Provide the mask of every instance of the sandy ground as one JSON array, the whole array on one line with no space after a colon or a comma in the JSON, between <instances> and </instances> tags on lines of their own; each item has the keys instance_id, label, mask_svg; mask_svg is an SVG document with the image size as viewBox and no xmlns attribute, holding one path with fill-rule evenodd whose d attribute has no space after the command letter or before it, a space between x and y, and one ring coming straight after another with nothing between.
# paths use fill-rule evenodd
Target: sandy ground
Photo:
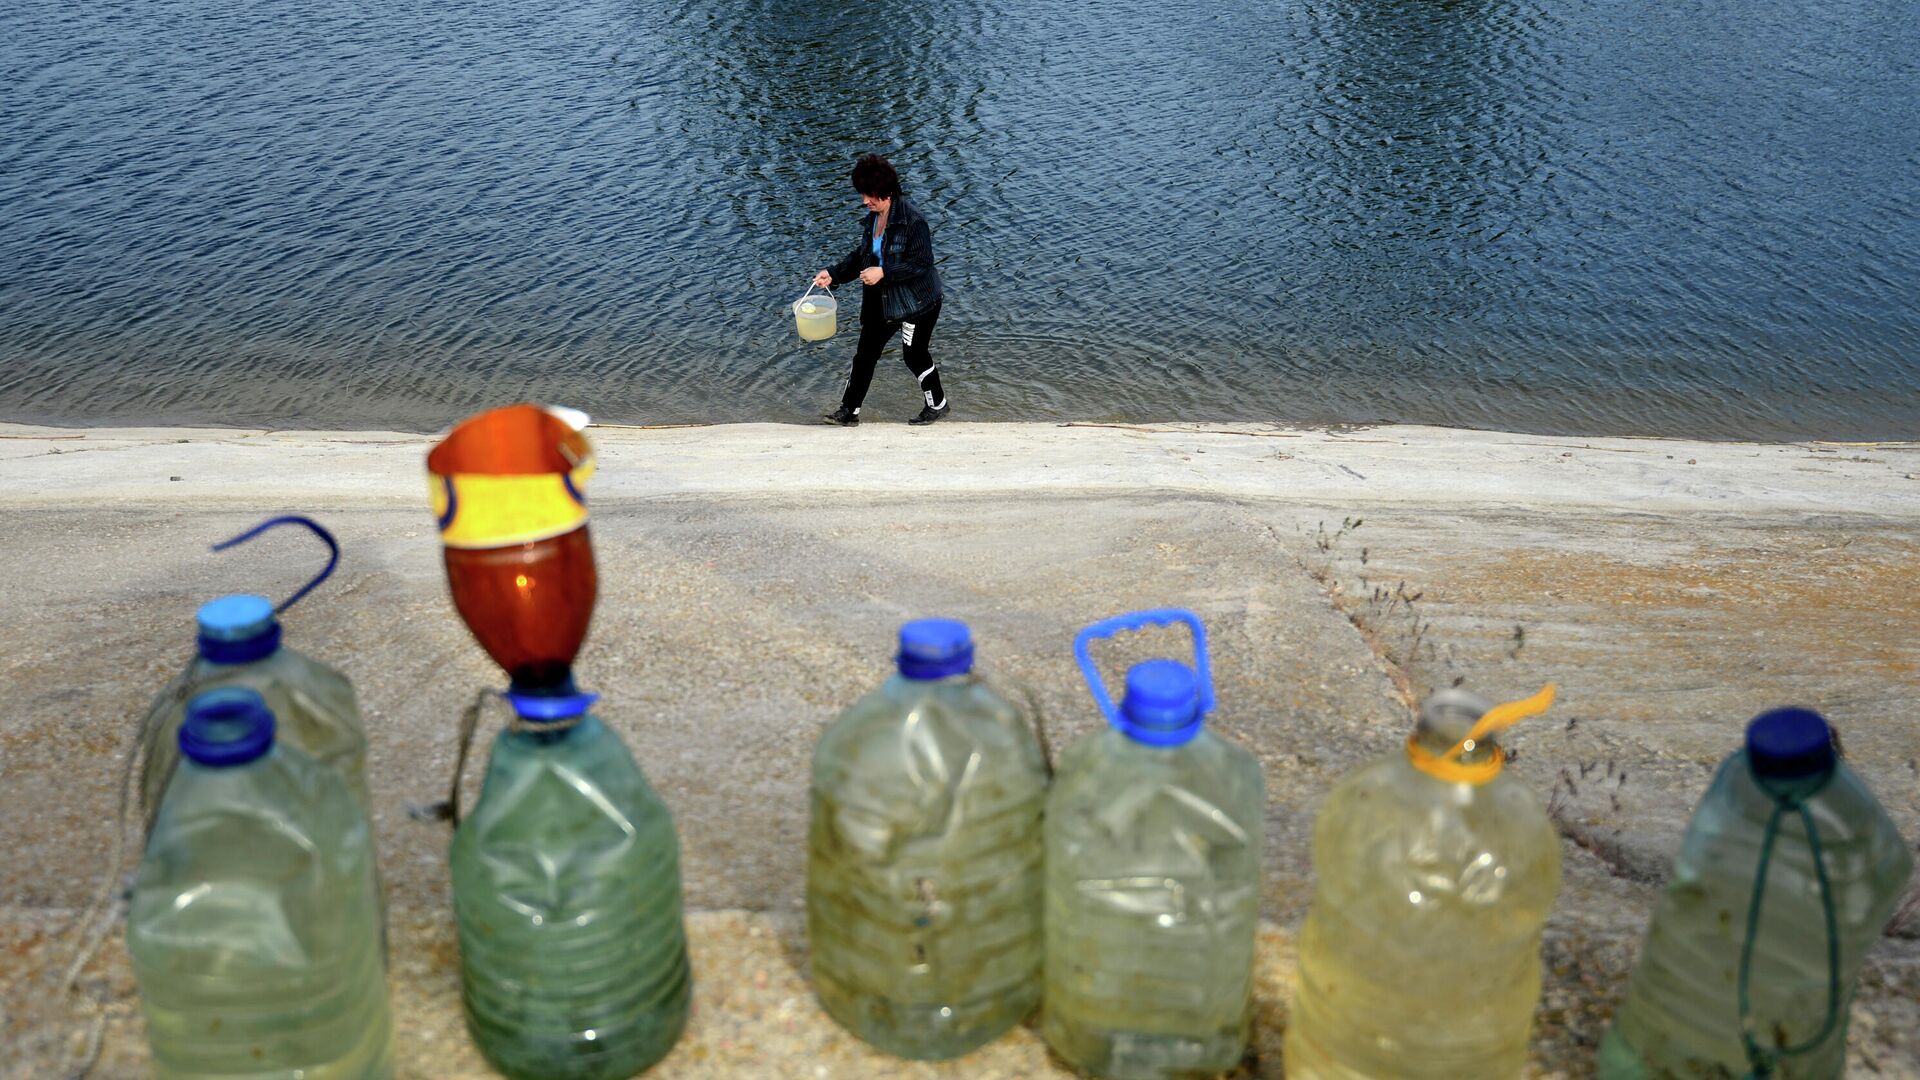
<instances>
[{"instance_id":1,"label":"sandy ground","mask_svg":"<svg viewBox=\"0 0 1920 1080\"><path fill-rule=\"evenodd\" d=\"M943 1067L896 1062L867 1051L823 1018L805 985L800 913L808 754L832 714L885 675L894 626L915 615L952 614L973 624L983 664L1034 688L1055 750L1098 725L1069 650L1079 626L1126 609L1177 604L1201 612L1211 632L1221 707L1211 722L1258 755L1270 790L1258 1035L1246 1075L1279 1076L1292 940L1310 895L1308 839L1315 805L1340 774L1402 740L1417 695L1456 682L1501 699L1559 681L1560 704L1512 732L1513 769L1546 798L1564 839L1565 885L1546 937L1547 983L1536 1022L1533 1074L1585 1076L1692 806L1754 712L1788 702L1822 709L1843 735L1845 751L1910 840L1920 839L1920 444L1757 445L1633 439L1563 439L1419 428L1349 430L948 423L925 430L875 424L852 430L765 425L591 430L602 464L591 493L603 593L579 672L677 813L698 993L690 1032L655 1074L670 1077L1009 1077L1066 1075L1027 1029ZM0 815L8 841L0 879L0 1076L67 1076L99 1051L92 1076L143 1076L144 1034L116 928L62 989L85 929L76 923L112 859L119 758L146 699L189 656L195 605L226 590L285 595L318 566L314 541L289 530L219 556L206 547L272 513L310 512L335 530L347 552L337 576L286 615L288 641L354 677L371 734L370 772L392 917L394 1002L405 1076L488 1076L461 1029L445 861L448 827L411 813L445 796L460 706L498 677L452 613L425 504L424 437L379 433L0 428L0 537L10 589L0 632ZM1920 911L1897 923L1869 957L1852 1018L1855 1075L1920 1076ZM1146 634L1111 651L1112 668L1181 643Z\"/></svg>"}]
</instances>

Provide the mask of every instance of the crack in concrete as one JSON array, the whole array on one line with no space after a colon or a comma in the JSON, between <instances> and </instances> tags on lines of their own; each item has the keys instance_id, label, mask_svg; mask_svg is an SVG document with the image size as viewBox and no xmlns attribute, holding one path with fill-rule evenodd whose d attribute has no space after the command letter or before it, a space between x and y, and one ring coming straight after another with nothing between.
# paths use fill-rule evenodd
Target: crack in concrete
<instances>
[{"instance_id":1,"label":"crack in concrete","mask_svg":"<svg viewBox=\"0 0 1920 1080\"><path fill-rule=\"evenodd\" d=\"M1418 711L1420 696L1411 667L1396 659L1388 628L1381 625L1395 610L1402 610L1414 628L1409 660L1415 660L1426 629L1413 605L1426 594L1420 587L1409 595L1404 580L1388 594L1387 608L1376 615L1371 600L1365 605L1356 602L1340 581L1333 548L1351 529L1344 523L1341 531L1320 545L1327 557L1327 566L1317 569L1289 550L1291 561L1319 585L1329 605L1353 627L1387 674L1410 713ZM1666 878L1660 869L1646 867L1614 839L1622 833L1616 828L1609 837L1564 814L1552 798L1545 806L1550 820L1560 836L1594 856L1611 877L1637 885L1659 886ZM1285 542L1271 525L1261 523L1276 544L1285 549Z\"/></svg>"}]
</instances>

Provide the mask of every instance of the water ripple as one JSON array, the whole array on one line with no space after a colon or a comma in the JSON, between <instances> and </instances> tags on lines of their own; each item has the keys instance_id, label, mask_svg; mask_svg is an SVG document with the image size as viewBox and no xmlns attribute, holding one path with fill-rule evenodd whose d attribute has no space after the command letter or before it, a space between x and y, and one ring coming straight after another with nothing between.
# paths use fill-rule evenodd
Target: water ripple
<instances>
[{"instance_id":1,"label":"water ripple","mask_svg":"<svg viewBox=\"0 0 1920 1080\"><path fill-rule=\"evenodd\" d=\"M1602 0L1305 0L1179 8L1133 0L907 0L881 8L754 0L672 5L351 0L318 8L282 0L14 0L0 16L0 140L0 418L37 421L217 423L431 430L481 406L524 396L578 405L608 421L803 420L838 396L854 326L824 347L798 343L784 305L851 243L860 211L844 177L857 153L889 152L934 225L949 296L935 348L964 416L981 419L1400 421L1581 433L1679 433L1717 437L1911 437L1920 426L1919 30L1902 0L1609 3ZM892 369L875 381L874 412L912 412L911 382Z\"/></svg>"}]
</instances>

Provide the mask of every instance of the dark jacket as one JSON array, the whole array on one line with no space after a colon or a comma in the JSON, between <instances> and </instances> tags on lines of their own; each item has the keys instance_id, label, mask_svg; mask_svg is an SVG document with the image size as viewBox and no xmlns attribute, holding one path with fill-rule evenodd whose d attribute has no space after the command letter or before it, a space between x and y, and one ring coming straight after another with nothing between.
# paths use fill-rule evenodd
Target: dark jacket
<instances>
[{"instance_id":1,"label":"dark jacket","mask_svg":"<svg viewBox=\"0 0 1920 1080\"><path fill-rule=\"evenodd\" d=\"M942 296L942 283L934 263L929 227L925 219L904 197L896 196L893 201L882 245L884 275L880 284L883 317L891 322L905 320L924 310ZM877 214L869 213L864 223L860 241L848 256L830 268L833 284L839 285L856 279L863 268L876 265L872 250L873 229Z\"/></svg>"}]
</instances>

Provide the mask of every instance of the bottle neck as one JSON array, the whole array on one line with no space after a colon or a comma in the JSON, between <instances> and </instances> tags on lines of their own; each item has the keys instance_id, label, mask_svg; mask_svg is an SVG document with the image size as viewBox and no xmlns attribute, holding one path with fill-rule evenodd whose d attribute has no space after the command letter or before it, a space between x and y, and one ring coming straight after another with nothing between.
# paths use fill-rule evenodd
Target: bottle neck
<instances>
[{"instance_id":1,"label":"bottle neck","mask_svg":"<svg viewBox=\"0 0 1920 1080\"><path fill-rule=\"evenodd\" d=\"M1415 742L1424 750L1436 756L1446 754L1465 739L1490 705L1475 696L1455 691L1437 693L1424 704L1414 734ZM1494 738L1489 735L1476 740L1473 746L1464 749L1454 759L1465 765L1480 764L1491 760L1501 752Z\"/></svg>"},{"instance_id":2,"label":"bottle neck","mask_svg":"<svg viewBox=\"0 0 1920 1080\"><path fill-rule=\"evenodd\" d=\"M593 730L598 728L597 720L590 714L584 714L558 722L529 721L516 716L501 737L513 740L529 747L555 747L566 743L571 740L588 738Z\"/></svg>"},{"instance_id":3,"label":"bottle neck","mask_svg":"<svg viewBox=\"0 0 1920 1080\"><path fill-rule=\"evenodd\" d=\"M548 745L558 742L577 726L591 719L589 709L598 700L599 694L580 692L569 669L558 679L541 686L530 687L518 680L514 681L505 696L515 712L508 729L515 734L531 736L537 745Z\"/></svg>"},{"instance_id":4,"label":"bottle neck","mask_svg":"<svg viewBox=\"0 0 1920 1080\"><path fill-rule=\"evenodd\" d=\"M1838 770L1837 760L1826 768L1803 776L1783 777L1762 775L1755 767L1750 755L1743 751L1743 764L1749 777L1764 796L1774 803L1790 807L1804 803L1814 798L1826 787Z\"/></svg>"},{"instance_id":5,"label":"bottle neck","mask_svg":"<svg viewBox=\"0 0 1920 1080\"><path fill-rule=\"evenodd\" d=\"M902 662L897 665L896 673L901 681L906 685L913 688L925 688L943 685L957 685L969 681L974 673L969 669L953 670L949 668L943 669L933 666L922 666Z\"/></svg>"},{"instance_id":6,"label":"bottle neck","mask_svg":"<svg viewBox=\"0 0 1920 1080\"><path fill-rule=\"evenodd\" d=\"M242 641L226 641L200 636L197 641L198 655L208 663L231 666L250 663L267 658L279 650L281 638L280 628L276 625L266 633Z\"/></svg>"}]
</instances>

